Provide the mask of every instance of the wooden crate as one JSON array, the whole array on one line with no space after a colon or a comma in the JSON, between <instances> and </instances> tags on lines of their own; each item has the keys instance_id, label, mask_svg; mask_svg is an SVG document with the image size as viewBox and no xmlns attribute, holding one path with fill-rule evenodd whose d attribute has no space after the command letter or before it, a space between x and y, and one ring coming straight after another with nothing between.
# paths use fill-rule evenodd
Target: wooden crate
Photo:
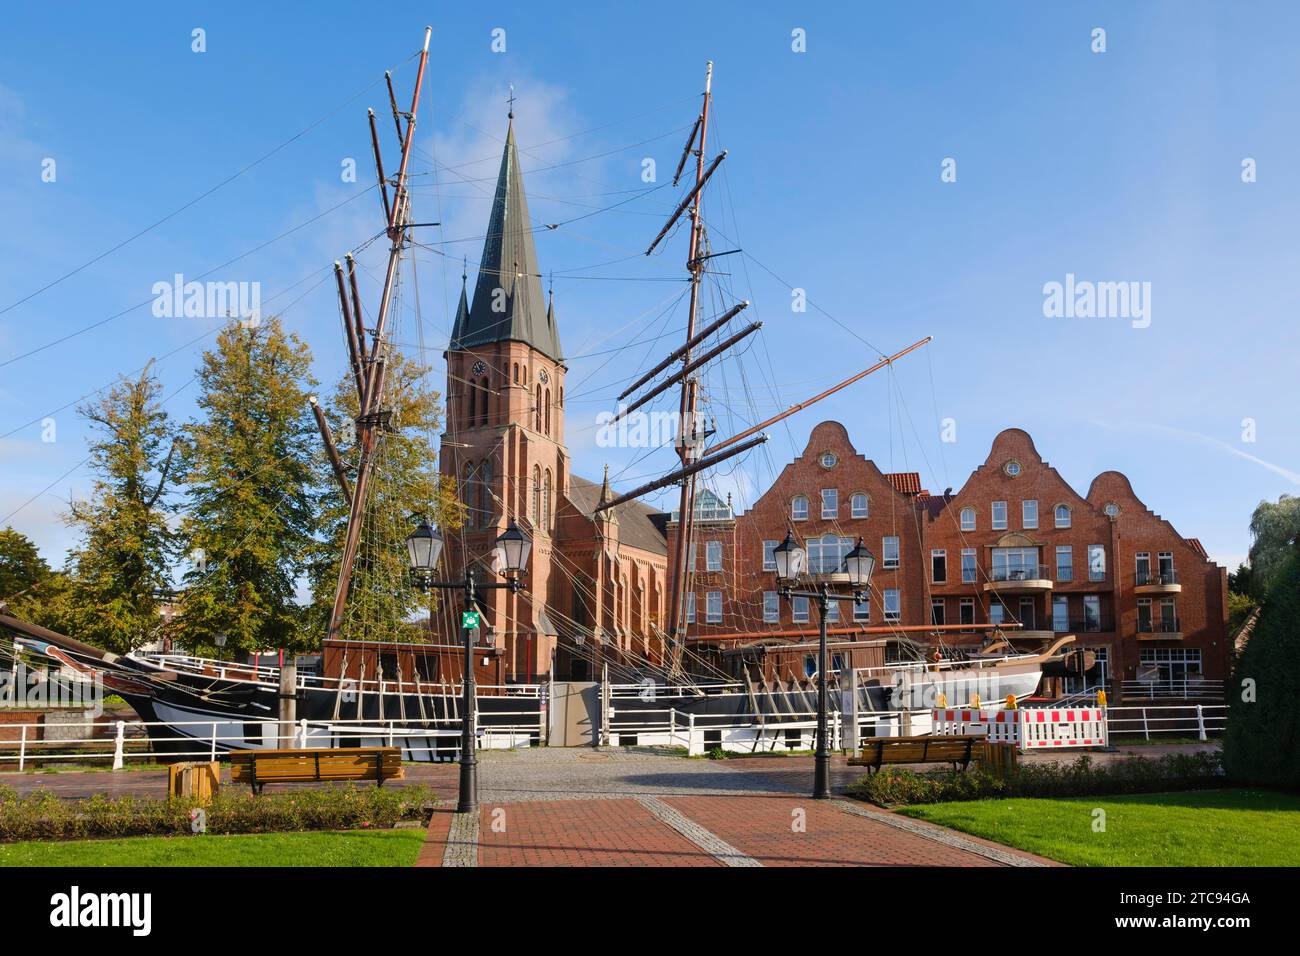
<instances>
[{"instance_id":1,"label":"wooden crate","mask_svg":"<svg viewBox=\"0 0 1300 956\"><path fill-rule=\"evenodd\" d=\"M175 798L183 798L202 806L209 805L219 789L219 764L215 762L187 762L170 765L168 769L168 786L169 796Z\"/></svg>"}]
</instances>

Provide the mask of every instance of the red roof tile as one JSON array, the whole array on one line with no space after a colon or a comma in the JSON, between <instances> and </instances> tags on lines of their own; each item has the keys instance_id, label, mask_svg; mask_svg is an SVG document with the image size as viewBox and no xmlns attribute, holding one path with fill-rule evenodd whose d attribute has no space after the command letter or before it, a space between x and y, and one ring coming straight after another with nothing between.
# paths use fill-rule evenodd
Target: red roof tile
<instances>
[{"instance_id":1,"label":"red roof tile","mask_svg":"<svg viewBox=\"0 0 1300 956\"><path fill-rule=\"evenodd\" d=\"M900 473L887 473L886 476L898 491L907 494L923 494L918 472L902 472Z\"/></svg>"}]
</instances>

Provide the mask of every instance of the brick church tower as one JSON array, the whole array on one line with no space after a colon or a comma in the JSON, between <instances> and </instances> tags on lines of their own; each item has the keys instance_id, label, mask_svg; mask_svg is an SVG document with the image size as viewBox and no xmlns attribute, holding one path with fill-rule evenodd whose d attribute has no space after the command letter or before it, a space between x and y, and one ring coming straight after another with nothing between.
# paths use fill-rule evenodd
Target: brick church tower
<instances>
[{"instance_id":1,"label":"brick church tower","mask_svg":"<svg viewBox=\"0 0 1300 956\"><path fill-rule=\"evenodd\" d=\"M503 590L481 592L487 610L485 638L503 651L505 673L518 682L548 672L557 632L544 608L557 586L554 537L557 508L568 488L569 471L564 442L564 365L552 303L544 299L511 117L472 302L463 288L446 359L448 368L446 429L441 456L442 473L456 479L467 514L463 532L448 536L446 552L451 570L466 568L485 581L496 579L489 566L495 537L513 520L533 538L523 592L514 596Z\"/></svg>"}]
</instances>

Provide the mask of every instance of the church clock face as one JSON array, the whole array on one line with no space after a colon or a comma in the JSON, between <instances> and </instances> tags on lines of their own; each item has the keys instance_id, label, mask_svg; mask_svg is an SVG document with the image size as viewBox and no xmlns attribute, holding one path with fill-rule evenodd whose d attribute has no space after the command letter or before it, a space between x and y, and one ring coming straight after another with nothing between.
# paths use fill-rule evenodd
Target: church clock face
<instances>
[{"instance_id":1,"label":"church clock face","mask_svg":"<svg viewBox=\"0 0 1300 956\"><path fill-rule=\"evenodd\" d=\"M471 374L477 377L486 374L486 365L484 361L480 360L473 365Z\"/></svg>"}]
</instances>

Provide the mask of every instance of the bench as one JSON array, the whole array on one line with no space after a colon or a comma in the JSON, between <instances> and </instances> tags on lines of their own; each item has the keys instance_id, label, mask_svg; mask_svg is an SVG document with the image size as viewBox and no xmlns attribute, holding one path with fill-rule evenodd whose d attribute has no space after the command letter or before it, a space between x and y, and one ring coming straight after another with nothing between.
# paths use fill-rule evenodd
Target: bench
<instances>
[{"instance_id":1,"label":"bench","mask_svg":"<svg viewBox=\"0 0 1300 956\"><path fill-rule=\"evenodd\" d=\"M378 747L374 748L246 750L230 752L232 783L248 783L257 794L266 784L329 781L374 781L381 787L386 780L403 779L400 747Z\"/></svg>"},{"instance_id":2,"label":"bench","mask_svg":"<svg viewBox=\"0 0 1300 956\"><path fill-rule=\"evenodd\" d=\"M980 755L988 738L985 734L966 735L948 735L868 738L861 742L861 755L848 760L848 765L868 767L868 773L878 771L882 765L894 764L951 763L965 770L972 759Z\"/></svg>"}]
</instances>

